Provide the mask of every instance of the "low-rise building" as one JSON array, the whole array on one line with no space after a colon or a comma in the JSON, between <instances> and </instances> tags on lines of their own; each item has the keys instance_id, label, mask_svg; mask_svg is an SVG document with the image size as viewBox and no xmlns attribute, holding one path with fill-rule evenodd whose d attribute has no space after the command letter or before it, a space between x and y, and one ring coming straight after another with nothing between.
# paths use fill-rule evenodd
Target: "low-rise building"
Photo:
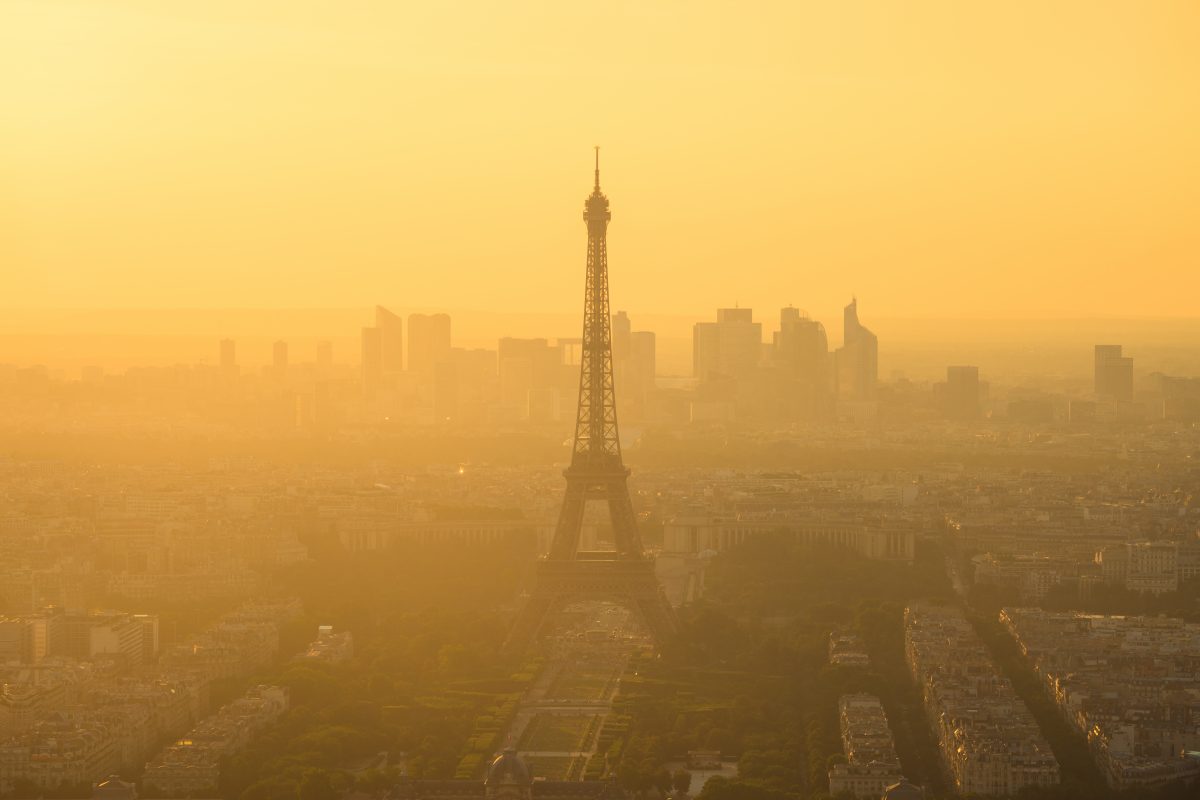
<instances>
[{"instance_id":1,"label":"low-rise building","mask_svg":"<svg viewBox=\"0 0 1200 800\"><path fill-rule=\"evenodd\" d=\"M1022 608L1004 608L1000 618L1042 680L1044 689L1068 722L1084 735L1095 758L1111 787L1123 789L1200 776L1200 697L1200 625L1169 618L1118 617Z\"/></svg>"},{"instance_id":2,"label":"low-rise building","mask_svg":"<svg viewBox=\"0 0 1200 800\"><path fill-rule=\"evenodd\" d=\"M917 604L905 610L905 644L907 664L922 693L926 713L956 792L992 795L1011 795L1026 787L1048 786L1059 782L1059 767L1035 720L1006 679L997 670L984 645L960 609L954 607Z\"/></svg>"}]
</instances>

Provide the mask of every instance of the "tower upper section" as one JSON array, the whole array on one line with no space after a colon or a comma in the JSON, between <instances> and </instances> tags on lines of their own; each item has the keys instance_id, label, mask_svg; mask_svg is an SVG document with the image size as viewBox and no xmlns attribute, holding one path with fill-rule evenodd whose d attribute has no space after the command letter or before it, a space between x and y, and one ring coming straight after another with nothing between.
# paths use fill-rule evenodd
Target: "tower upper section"
<instances>
[{"instance_id":1,"label":"tower upper section","mask_svg":"<svg viewBox=\"0 0 1200 800\"><path fill-rule=\"evenodd\" d=\"M603 236L606 231L607 225L611 218L608 198L601 192L600 185L598 153L599 147L594 148L596 152L595 171L595 180L592 194L586 199L583 217L588 226L589 236Z\"/></svg>"}]
</instances>

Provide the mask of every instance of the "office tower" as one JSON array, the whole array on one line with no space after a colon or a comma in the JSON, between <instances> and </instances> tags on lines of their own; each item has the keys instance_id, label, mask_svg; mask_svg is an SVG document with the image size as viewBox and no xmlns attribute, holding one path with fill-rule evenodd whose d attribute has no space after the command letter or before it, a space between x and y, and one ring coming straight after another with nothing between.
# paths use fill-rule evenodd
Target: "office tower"
<instances>
[{"instance_id":1,"label":"office tower","mask_svg":"<svg viewBox=\"0 0 1200 800\"><path fill-rule=\"evenodd\" d=\"M839 398L852 401L867 401L875 399L876 394L878 367L878 341L876 335L859 322L857 311L857 298L844 308L844 344L836 352L836 385Z\"/></svg>"},{"instance_id":2,"label":"office tower","mask_svg":"<svg viewBox=\"0 0 1200 800\"><path fill-rule=\"evenodd\" d=\"M822 324L810 319L797 308L789 307L781 309L779 332L774 337L773 360L779 372L785 394L783 407L786 417L808 419L826 417L831 407L831 384L827 335Z\"/></svg>"},{"instance_id":3,"label":"office tower","mask_svg":"<svg viewBox=\"0 0 1200 800\"><path fill-rule=\"evenodd\" d=\"M611 319L614 382L618 389L619 407L626 419L644 418L649 410L650 395L655 387L656 353L656 338L653 332L632 330L631 320L625 311L618 311Z\"/></svg>"},{"instance_id":4,"label":"office tower","mask_svg":"<svg viewBox=\"0 0 1200 800\"><path fill-rule=\"evenodd\" d=\"M582 338L570 337L556 339L556 344L559 354L559 363L566 366L578 366L582 360Z\"/></svg>"},{"instance_id":5,"label":"office tower","mask_svg":"<svg viewBox=\"0 0 1200 800\"><path fill-rule=\"evenodd\" d=\"M382 341L381 332L378 327L363 327L361 333L361 377L364 393L368 396L373 396L379 389L382 378Z\"/></svg>"},{"instance_id":6,"label":"office tower","mask_svg":"<svg viewBox=\"0 0 1200 800\"><path fill-rule=\"evenodd\" d=\"M655 387L656 371L656 334L651 331L633 331L630 335L630 344L626 377L630 385L630 389L635 395L650 392Z\"/></svg>"},{"instance_id":7,"label":"office tower","mask_svg":"<svg viewBox=\"0 0 1200 800\"><path fill-rule=\"evenodd\" d=\"M550 345L545 338L525 339L506 337L499 340L498 361L500 402L520 418L540 422L552 421L559 418L560 401L563 395L563 377L565 368L562 362L562 348Z\"/></svg>"},{"instance_id":8,"label":"office tower","mask_svg":"<svg viewBox=\"0 0 1200 800\"><path fill-rule=\"evenodd\" d=\"M237 367L236 360L236 348L235 341L229 338L220 340L220 366L222 370L229 372L236 371Z\"/></svg>"},{"instance_id":9,"label":"office tower","mask_svg":"<svg viewBox=\"0 0 1200 800\"><path fill-rule=\"evenodd\" d=\"M1188 378L1157 375L1158 388L1163 400L1163 418L1192 423L1200 421L1200 378Z\"/></svg>"},{"instance_id":10,"label":"office tower","mask_svg":"<svg viewBox=\"0 0 1200 800\"><path fill-rule=\"evenodd\" d=\"M379 333L380 369L382 375L395 375L402 372L404 364L404 339L402 318L382 306L375 306L375 327Z\"/></svg>"},{"instance_id":11,"label":"office tower","mask_svg":"<svg viewBox=\"0 0 1200 800\"><path fill-rule=\"evenodd\" d=\"M694 327L693 346L694 374L700 381L743 376L751 372L758 367L762 353L762 334L761 323L753 322L751 309L733 308L717 309L717 321L696 323Z\"/></svg>"},{"instance_id":12,"label":"office tower","mask_svg":"<svg viewBox=\"0 0 1200 800\"><path fill-rule=\"evenodd\" d=\"M617 411L612 370L613 359L609 307L606 244L606 229L611 216L607 198L600 192L598 160L593 191L585 203L584 219L588 229L588 244L582 358L579 376L579 399L571 462L565 473L566 490L549 555L537 564L533 591L522 608L505 645L508 652L520 652L536 639L547 619L579 601L605 599L620 603L636 615L660 645L677 631L678 622L655 576L654 561L645 556L627 484L628 472L623 463L617 423ZM579 552L586 505L589 500L603 500L608 508L616 552Z\"/></svg>"},{"instance_id":13,"label":"office tower","mask_svg":"<svg viewBox=\"0 0 1200 800\"><path fill-rule=\"evenodd\" d=\"M332 342L324 340L317 343L317 366L319 371L323 373L328 373L332 367Z\"/></svg>"},{"instance_id":14,"label":"office tower","mask_svg":"<svg viewBox=\"0 0 1200 800\"><path fill-rule=\"evenodd\" d=\"M451 346L451 320L448 314L410 314L408 320L408 370L431 380L433 376L436 364L448 357Z\"/></svg>"},{"instance_id":15,"label":"office tower","mask_svg":"<svg viewBox=\"0 0 1200 800\"><path fill-rule=\"evenodd\" d=\"M972 366L949 366L947 370L947 377L944 394L946 415L954 419L968 420L978 418L980 414L982 398L978 367Z\"/></svg>"},{"instance_id":16,"label":"office tower","mask_svg":"<svg viewBox=\"0 0 1200 800\"><path fill-rule=\"evenodd\" d=\"M631 321L625 311L618 311L612 318L612 352L614 364L618 364L628 357L630 348L630 339L632 331Z\"/></svg>"},{"instance_id":17,"label":"office tower","mask_svg":"<svg viewBox=\"0 0 1200 800\"><path fill-rule=\"evenodd\" d=\"M1122 345L1095 345L1094 377L1094 390L1097 397L1106 400L1127 402L1132 400L1133 392L1133 359L1122 355Z\"/></svg>"}]
</instances>

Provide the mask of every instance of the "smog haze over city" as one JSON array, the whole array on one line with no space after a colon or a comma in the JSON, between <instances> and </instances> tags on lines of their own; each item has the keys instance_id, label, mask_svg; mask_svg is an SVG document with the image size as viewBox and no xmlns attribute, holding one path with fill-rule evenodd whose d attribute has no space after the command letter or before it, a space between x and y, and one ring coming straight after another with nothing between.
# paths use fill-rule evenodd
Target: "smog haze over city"
<instances>
[{"instance_id":1,"label":"smog haze over city","mask_svg":"<svg viewBox=\"0 0 1200 800\"><path fill-rule=\"evenodd\" d=\"M298 0L0 0L0 592L0 800L966 800L1180 800L1200 794L1200 9L1195 2L631 2Z\"/></svg>"}]
</instances>

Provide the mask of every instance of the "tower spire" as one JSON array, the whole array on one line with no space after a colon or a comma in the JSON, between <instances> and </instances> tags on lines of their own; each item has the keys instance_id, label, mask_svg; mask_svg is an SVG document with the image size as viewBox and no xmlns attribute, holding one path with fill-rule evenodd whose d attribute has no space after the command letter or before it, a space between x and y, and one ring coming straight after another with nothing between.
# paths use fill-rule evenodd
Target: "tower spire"
<instances>
[{"instance_id":1,"label":"tower spire","mask_svg":"<svg viewBox=\"0 0 1200 800\"><path fill-rule=\"evenodd\" d=\"M599 193L600 190L599 165L599 154L600 146L594 146L595 154L595 179L594 190Z\"/></svg>"}]
</instances>

